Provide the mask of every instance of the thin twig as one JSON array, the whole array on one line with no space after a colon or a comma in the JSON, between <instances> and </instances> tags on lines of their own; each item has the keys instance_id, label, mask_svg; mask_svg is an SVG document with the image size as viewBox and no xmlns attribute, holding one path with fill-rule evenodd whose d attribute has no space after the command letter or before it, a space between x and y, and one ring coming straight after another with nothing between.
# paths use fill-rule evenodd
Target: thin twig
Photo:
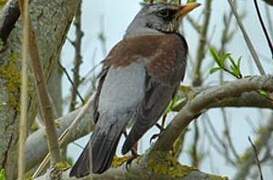
<instances>
[{"instance_id":1,"label":"thin twig","mask_svg":"<svg viewBox=\"0 0 273 180\"><path fill-rule=\"evenodd\" d=\"M221 149L221 150L218 148L220 151L217 151L224 156L225 156L225 157L227 161L228 162L232 165L235 166L236 164L232 158L231 158L226 144L225 143L219 136L211 121L209 116L206 114L207 115L206 118L207 118L206 121L207 122L206 125L207 125L209 130L211 130L213 137L221 146L220 145Z\"/></svg>"},{"instance_id":2,"label":"thin twig","mask_svg":"<svg viewBox=\"0 0 273 180\"><path fill-rule=\"evenodd\" d=\"M258 156L258 153L256 147L252 141L250 137L248 137L248 139L252 147L255 154L256 161L256 165L257 164L260 175L260 180L263 180L263 175L260 163Z\"/></svg>"},{"instance_id":3,"label":"thin twig","mask_svg":"<svg viewBox=\"0 0 273 180\"><path fill-rule=\"evenodd\" d=\"M20 5L22 14L23 24L23 32L22 53L22 66L21 75L22 79L21 90L21 94L20 101L21 99L20 114L20 118L19 139L19 148L18 169L18 179L21 180L26 179L24 178L25 166L25 144L27 133L27 109L28 85L27 68L29 53L29 35L30 37L29 30L29 20L28 11L29 7L28 4L28 0L20 0Z\"/></svg>"},{"instance_id":4,"label":"thin twig","mask_svg":"<svg viewBox=\"0 0 273 180\"><path fill-rule=\"evenodd\" d=\"M62 63L58 61L58 64L59 66L65 74L65 75L72 86L75 86L73 81L65 67L61 64ZM77 88L75 88L76 93L79 98L84 105L84 99L81 95Z\"/></svg>"},{"instance_id":5,"label":"thin twig","mask_svg":"<svg viewBox=\"0 0 273 180\"><path fill-rule=\"evenodd\" d=\"M237 169L237 172L235 174L233 179L247 179L247 175L248 176L251 169L251 168L255 162L255 154L252 147L250 147L246 149L245 152L241 153L241 159L244 161L239 161L239 166L235 169ZM259 128L261 130L257 130L258 134L257 133L257 137L255 140L255 145L257 152L261 152L262 150L271 140L273 128L273 115L272 113L269 119L268 119L266 124Z\"/></svg>"},{"instance_id":6,"label":"thin twig","mask_svg":"<svg viewBox=\"0 0 273 180\"><path fill-rule=\"evenodd\" d=\"M221 155L227 157L225 158L227 162L233 166L235 166L236 165L233 160L229 157L229 154L227 154L226 149L223 149L225 146L222 141L220 141L220 145L217 144L219 144L219 140L216 139L214 135L215 131L216 132L215 128L211 125L211 122L208 123L204 121L202 121L204 125L205 128L204 128L206 136L207 137L211 147L213 147L213 149ZM210 120L209 117L207 115L207 120L211 121ZM213 142L216 141L218 142ZM210 123L210 125L208 124ZM210 131L211 129L211 133Z\"/></svg>"},{"instance_id":7,"label":"thin twig","mask_svg":"<svg viewBox=\"0 0 273 180\"><path fill-rule=\"evenodd\" d=\"M211 16L211 12L212 0L206 0L204 11L205 11L205 16L200 29L199 40L199 42L197 50L196 63L194 67L194 75L193 80L192 82L193 86L201 86L203 79L202 81L201 69L203 61L205 57L206 51L206 47L208 40L208 32ZM194 127L194 137L192 145L192 149L191 153L192 165L196 166L197 168L200 163L200 161L198 153L198 143L200 139L199 130L197 122L195 122Z\"/></svg>"},{"instance_id":8,"label":"thin twig","mask_svg":"<svg viewBox=\"0 0 273 180\"><path fill-rule=\"evenodd\" d=\"M198 126L198 122L196 120L194 123L194 127L193 142L191 146L192 146L190 155L191 161L191 165L197 168L199 167L201 162L200 160L201 160L199 155L198 146L199 148L198 144L199 146L200 135L199 131L200 131Z\"/></svg>"},{"instance_id":9,"label":"thin twig","mask_svg":"<svg viewBox=\"0 0 273 180\"><path fill-rule=\"evenodd\" d=\"M57 135L55 125L54 118L55 120L54 114L53 107L52 107L49 94L47 90L46 80L45 79L43 70L41 65L39 56L38 52L38 48L36 42L36 37L33 31L31 31L30 44L30 52L32 69L35 77L36 83L37 93L39 98L39 102L42 114L43 120L44 120L46 129L49 148L49 149L51 156L51 165L54 166L61 160L59 146L57 139Z\"/></svg>"},{"instance_id":10,"label":"thin twig","mask_svg":"<svg viewBox=\"0 0 273 180\"><path fill-rule=\"evenodd\" d=\"M78 87L79 87L81 82L80 71L80 66L82 63L81 47L83 35L83 33L81 25L81 8L82 0L80 0L79 3L77 11L75 16L74 25L76 29L76 38L73 44L75 51L74 63L74 67L72 71L73 73L73 83L71 90L72 91L71 96L71 100L69 110L72 111L76 108L77 100L77 95L78 95L83 103L84 103L83 99L79 96Z\"/></svg>"},{"instance_id":11,"label":"thin twig","mask_svg":"<svg viewBox=\"0 0 273 180\"><path fill-rule=\"evenodd\" d=\"M230 128L228 122L227 114L225 113L227 113L224 108L221 108L221 111L223 118L225 130L224 128L224 135L226 138L229 146L234 157L238 160L240 158L238 154L232 141L232 139L230 133Z\"/></svg>"},{"instance_id":12,"label":"thin twig","mask_svg":"<svg viewBox=\"0 0 273 180\"><path fill-rule=\"evenodd\" d=\"M265 75L265 72L262 66L261 61L260 61L256 51L246 31L241 21L237 11L233 4L232 0L228 0L229 4L234 15L241 31L244 37L244 39L252 56L255 63L261 75Z\"/></svg>"},{"instance_id":13,"label":"thin twig","mask_svg":"<svg viewBox=\"0 0 273 180\"><path fill-rule=\"evenodd\" d=\"M104 23L104 16L101 16L100 19L100 32L98 36L100 42L103 55L105 56L107 52L106 43L105 27L103 26L105 26Z\"/></svg>"},{"instance_id":14,"label":"thin twig","mask_svg":"<svg viewBox=\"0 0 273 180\"><path fill-rule=\"evenodd\" d=\"M262 29L266 38L268 45L269 48L271 52L272 57L273 59L273 46L271 42L270 37L266 28L260 12L259 7L257 1L258 0L254 0L254 3L255 7L258 17L259 20L262 27Z\"/></svg>"},{"instance_id":15,"label":"thin twig","mask_svg":"<svg viewBox=\"0 0 273 180\"><path fill-rule=\"evenodd\" d=\"M205 17L203 23L201 27L199 38L199 44L197 50L196 65L194 69L194 76L193 83L192 81L193 86L199 86L202 84L201 69L202 63L205 56L205 50L207 39L208 30L211 17L211 10L212 0L208 0L206 1L205 12Z\"/></svg>"}]
</instances>

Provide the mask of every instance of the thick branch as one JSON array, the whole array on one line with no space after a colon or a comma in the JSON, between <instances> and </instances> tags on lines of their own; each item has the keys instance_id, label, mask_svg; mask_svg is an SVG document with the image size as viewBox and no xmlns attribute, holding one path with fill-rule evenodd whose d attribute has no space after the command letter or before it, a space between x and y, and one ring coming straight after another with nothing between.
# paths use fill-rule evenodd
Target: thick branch
<instances>
[{"instance_id":1,"label":"thick branch","mask_svg":"<svg viewBox=\"0 0 273 180\"><path fill-rule=\"evenodd\" d=\"M273 76L255 76L251 77L224 84L223 86L216 87L208 89L198 94L191 100L189 100L186 104L179 112L173 120L159 138L155 144L153 148L154 151L168 151L172 149L172 145L180 134L188 125L191 122L203 112L214 105L215 105L215 102L222 102L231 97L240 97L244 93L261 90L265 90L273 93ZM271 107L273 108L273 104Z\"/></svg>"},{"instance_id":2,"label":"thick branch","mask_svg":"<svg viewBox=\"0 0 273 180\"><path fill-rule=\"evenodd\" d=\"M36 165L41 162L41 160L45 157L48 152L48 149L46 141L46 134L44 129L39 129L28 137L26 144L26 169L27 171L34 167ZM77 139L84 136L93 130L94 126L92 109L93 109L92 104L91 105L88 109L88 110L81 119L81 122L77 124L73 131L69 134L66 140L61 146L65 146ZM56 120L56 124L58 124L57 133L59 137L72 123L81 111L84 106Z\"/></svg>"},{"instance_id":3,"label":"thick branch","mask_svg":"<svg viewBox=\"0 0 273 180\"><path fill-rule=\"evenodd\" d=\"M84 180L95 180L114 179L123 180L130 179L134 180L143 179L170 179L193 180L224 180L228 178L222 177L205 173L198 170L194 168L182 165L176 162L172 162L167 158L162 157L165 161L158 163L158 160L162 161L161 156L157 156L158 159L154 159L153 163L157 162L153 167L150 161L143 156L142 156L135 160L130 165L126 170L125 163L118 167L113 167L108 170L104 173L100 175L96 174L92 174L89 176L79 179ZM63 180L76 180L76 178L69 177L69 169L62 175ZM46 173L45 175L36 179L37 180L49 180L49 173ZM168 171L167 168L174 169Z\"/></svg>"}]
</instances>

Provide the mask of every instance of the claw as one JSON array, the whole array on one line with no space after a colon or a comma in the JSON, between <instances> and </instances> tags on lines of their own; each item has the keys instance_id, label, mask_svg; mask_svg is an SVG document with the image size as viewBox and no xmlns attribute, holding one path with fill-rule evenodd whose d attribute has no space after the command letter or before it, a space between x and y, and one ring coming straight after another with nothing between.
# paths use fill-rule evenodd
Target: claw
<instances>
[{"instance_id":1,"label":"claw","mask_svg":"<svg viewBox=\"0 0 273 180\"><path fill-rule=\"evenodd\" d=\"M131 152L132 152L132 156L127 160L125 167L127 171L128 171L131 164L133 160L137 158L139 156L135 150L136 149L132 149Z\"/></svg>"},{"instance_id":2,"label":"claw","mask_svg":"<svg viewBox=\"0 0 273 180\"><path fill-rule=\"evenodd\" d=\"M158 137L159 137L160 133L156 133L158 134L154 134L150 139L150 144L152 144L152 141Z\"/></svg>"},{"instance_id":3,"label":"claw","mask_svg":"<svg viewBox=\"0 0 273 180\"><path fill-rule=\"evenodd\" d=\"M156 126L157 127L159 128L160 132L156 134L153 135L150 139L150 144L151 144L153 140L160 136L160 135L165 129L164 128L164 124L162 124L162 126L157 123Z\"/></svg>"}]
</instances>

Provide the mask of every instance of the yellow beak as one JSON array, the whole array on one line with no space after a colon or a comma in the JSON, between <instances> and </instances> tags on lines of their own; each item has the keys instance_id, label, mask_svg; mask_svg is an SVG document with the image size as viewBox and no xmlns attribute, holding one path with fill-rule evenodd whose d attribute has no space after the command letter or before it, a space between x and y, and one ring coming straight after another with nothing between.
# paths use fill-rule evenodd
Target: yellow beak
<instances>
[{"instance_id":1,"label":"yellow beak","mask_svg":"<svg viewBox=\"0 0 273 180\"><path fill-rule=\"evenodd\" d=\"M188 3L185 5L180 6L180 9L178 15L179 19L181 17L183 17L193 10L194 9L201 5L202 4L198 3L192 2L194 3Z\"/></svg>"}]
</instances>

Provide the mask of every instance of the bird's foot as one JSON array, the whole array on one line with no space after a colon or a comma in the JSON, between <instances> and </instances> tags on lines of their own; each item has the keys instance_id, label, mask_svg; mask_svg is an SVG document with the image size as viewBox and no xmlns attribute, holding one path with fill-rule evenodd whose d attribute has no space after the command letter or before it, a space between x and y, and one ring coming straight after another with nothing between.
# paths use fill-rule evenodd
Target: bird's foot
<instances>
[{"instance_id":1,"label":"bird's foot","mask_svg":"<svg viewBox=\"0 0 273 180\"><path fill-rule=\"evenodd\" d=\"M125 165L126 169L127 170L128 170L133 160L137 158L139 155L137 153L136 149L132 148L131 151L132 154L131 157L129 157L126 163L126 167Z\"/></svg>"},{"instance_id":2,"label":"bird's foot","mask_svg":"<svg viewBox=\"0 0 273 180\"><path fill-rule=\"evenodd\" d=\"M158 127L160 131L159 133L153 135L150 139L150 144L151 144L153 140L159 137L165 129L163 128L164 127L158 124L156 124L156 127Z\"/></svg>"}]
</instances>

